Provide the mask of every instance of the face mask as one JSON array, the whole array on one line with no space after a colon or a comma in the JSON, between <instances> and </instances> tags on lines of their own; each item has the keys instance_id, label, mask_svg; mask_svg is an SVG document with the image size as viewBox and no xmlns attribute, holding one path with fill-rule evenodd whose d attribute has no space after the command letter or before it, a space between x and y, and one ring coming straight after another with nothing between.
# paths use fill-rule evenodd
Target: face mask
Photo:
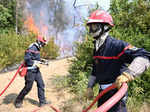
<instances>
[{"instance_id":1,"label":"face mask","mask_svg":"<svg viewBox=\"0 0 150 112\"><path fill-rule=\"evenodd\" d=\"M91 23L93 24L89 24L89 32L93 37L93 38L97 40L99 38L106 32L110 30L108 29L110 29L108 25L104 24L96 23Z\"/></svg>"},{"instance_id":2,"label":"face mask","mask_svg":"<svg viewBox=\"0 0 150 112\"><path fill-rule=\"evenodd\" d=\"M103 32L103 25L98 23L93 23L95 24L89 24L89 32L93 37L93 38L97 39Z\"/></svg>"},{"instance_id":3,"label":"face mask","mask_svg":"<svg viewBox=\"0 0 150 112\"><path fill-rule=\"evenodd\" d=\"M94 23L96 24L90 24L89 27L89 31L90 33L94 33L100 30L101 32L103 27L103 26L104 25L100 24Z\"/></svg>"}]
</instances>

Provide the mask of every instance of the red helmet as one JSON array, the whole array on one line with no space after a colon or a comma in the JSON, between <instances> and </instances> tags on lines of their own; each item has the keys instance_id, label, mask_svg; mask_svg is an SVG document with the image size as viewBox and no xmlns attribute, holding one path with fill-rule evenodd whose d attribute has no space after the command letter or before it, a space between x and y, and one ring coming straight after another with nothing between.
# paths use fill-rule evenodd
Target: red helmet
<instances>
[{"instance_id":1,"label":"red helmet","mask_svg":"<svg viewBox=\"0 0 150 112\"><path fill-rule=\"evenodd\" d=\"M111 26L114 26L112 16L106 12L102 10L97 10L92 13L91 14L91 15L88 19L88 20L87 24L94 23L107 23Z\"/></svg>"},{"instance_id":2,"label":"red helmet","mask_svg":"<svg viewBox=\"0 0 150 112\"><path fill-rule=\"evenodd\" d=\"M45 37L39 36L38 35L37 40L41 42L46 43L46 40L43 38Z\"/></svg>"}]
</instances>

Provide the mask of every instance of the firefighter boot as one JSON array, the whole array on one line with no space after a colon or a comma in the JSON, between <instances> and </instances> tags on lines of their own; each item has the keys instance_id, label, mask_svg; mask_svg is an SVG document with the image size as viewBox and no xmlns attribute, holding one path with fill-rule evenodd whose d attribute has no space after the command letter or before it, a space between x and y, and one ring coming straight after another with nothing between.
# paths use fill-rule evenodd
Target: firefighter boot
<instances>
[{"instance_id":1,"label":"firefighter boot","mask_svg":"<svg viewBox=\"0 0 150 112\"><path fill-rule=\"evenodd\" d=\"M15 101L14 104L16 108L21 108L22 106L22 101L19 102Z\"/></svg>"},{"instance_id":2,"label":"firefighter boot","mask_svg":"<svg viewBox=\"0 0 150 112\"><path fill-rule=\"evenodd\" d=\"M39 107L46 106L44 105L51 104L51 102L49 101L44 101L46 102L39 103Z\"/></svg>"}]
</instances>

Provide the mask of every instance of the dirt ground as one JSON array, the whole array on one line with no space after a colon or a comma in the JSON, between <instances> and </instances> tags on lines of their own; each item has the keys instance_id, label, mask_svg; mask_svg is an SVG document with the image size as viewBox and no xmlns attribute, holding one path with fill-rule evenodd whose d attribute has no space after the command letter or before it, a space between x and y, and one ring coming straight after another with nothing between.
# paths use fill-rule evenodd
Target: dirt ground
<instances>
[{"instance_id":1,"label":"dirt ground","mask_svg":"<svg viewBox=\"0 0 150 112\"><path fill-rule=\"evenodd\" d=\"M46 88L45 89L46 99L49 101L51 101L53 106L58 109L61 108L63 102L72 98L73 96L72 94L68 92L69 91L65 89L61 89L61 91L58 91L55 87L52 80L57 76L63 76L68 74L68 69L70 62L68 61L69 59L68 57L67 59L55 60L49 62L49 66L42 65L41 70L41 71ZM23 78L18 75L14 81L10 86L0 98L0 112L31 112L39 108L38 106L38 102L37 91L36 83L34 83L33 87L29 94L25 97L23 104L23 107L19 109L16 109L13 104L14 101L18 94L24 86L24 78ZM14 75L16 71L16 70L13 71L1 74L0 75L0 83L1 81L0 88L0 92L3 90L10 81ZM39 112L53 112L49 105L48 105L41 109L37 111Z\"/></svg>"}]
</instances>

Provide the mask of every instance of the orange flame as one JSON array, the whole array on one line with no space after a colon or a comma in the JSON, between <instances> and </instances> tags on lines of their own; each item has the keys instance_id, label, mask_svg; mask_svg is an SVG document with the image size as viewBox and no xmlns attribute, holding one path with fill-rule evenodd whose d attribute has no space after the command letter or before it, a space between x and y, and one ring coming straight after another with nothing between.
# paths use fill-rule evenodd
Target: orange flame
<instances>
[{"instance_id":1,"label":"orange flame","mask_svg":"<svg viewBox=\"0 0 150 112\"><path fill-rule=\"evenodd\" d=\"M36 25L33 17L31 13L27 18L25 22L24 23L24 24L28 31L34 33L34 34L42 36L46 39L46 37L48 33L48 28L43 22L43 20L40 20L39 24L40 28ZM40 15L43 16L43 14L41 11Z\"/></svg>"},{"instance_id":2,"label":"orange flame","mask_svg":"<svg viewBox=\"0 0 150 112\"><path fill-rule=\"evenodd\" d=\"M35 34L39 35L39 30L37 26L35 24L32 14L30 14L28 18L27 16L27 19L24 23L26 27L28 30L29 31L34 33Z\"/></svg>"}]
</instances>

